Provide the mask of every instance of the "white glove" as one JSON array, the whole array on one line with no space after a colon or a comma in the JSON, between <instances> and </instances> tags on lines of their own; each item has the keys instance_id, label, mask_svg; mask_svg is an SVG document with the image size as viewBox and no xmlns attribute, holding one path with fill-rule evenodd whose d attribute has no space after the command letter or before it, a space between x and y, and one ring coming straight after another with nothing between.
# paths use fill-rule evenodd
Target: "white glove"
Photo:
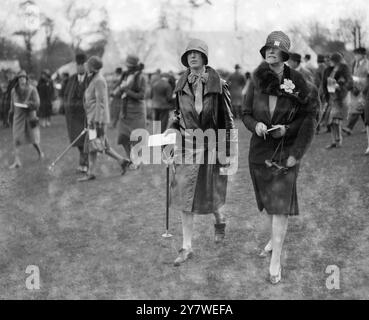
<instances>
[{"instance_id":1,"label":"white glove","mask_svg":"<svg viewBox=\"0 0 369 320\"><path fill-rule=\"evenodd\" d=\"M259 121L256 125L255 130L257 135L261 137L265 137L265 136L267 133L267 127L264 123L260 122Z\"/></svg>"}]
</instances>

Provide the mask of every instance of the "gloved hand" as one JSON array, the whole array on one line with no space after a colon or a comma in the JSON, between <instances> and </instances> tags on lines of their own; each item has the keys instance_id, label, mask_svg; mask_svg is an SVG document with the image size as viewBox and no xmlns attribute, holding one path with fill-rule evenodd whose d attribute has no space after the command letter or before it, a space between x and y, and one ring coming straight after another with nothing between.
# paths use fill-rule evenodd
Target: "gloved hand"
<instances>
[{"instance_id":1,"label":"gloved hand","mask_svg":"<svg viewBox=\"0 0 369 320\"><path fill-rule=\"evenodd\" d=\"M263 123L262 122L258 122L256 125L255 130L256 134L261 137L266 136L264 135L268 134L267 130L267 126Z\"/></svg>"},{"instance_id":2,"label":"gloved hand","mask_svg":"<svg viewBox=\"0 0 369 320\"><path fill-rule=\"evenodd\" d=\"M283 137L286 133L287 130L285 126L283 125L274 125L271 127L275 128L279 128L278 129L271 131L271 134L274 139L277 139Z\"/></svg>"},{"instance_id":3,"label":"gloved hand","mask_svg":"<svg viewBox=\"0 0 369 320\"><path fill-rule=\"evenodd\" d=\"M297 162L296 158L293 156L289 156L286 163L286 166L289 168L296 166Z\"/></svg>"}]
</instances>

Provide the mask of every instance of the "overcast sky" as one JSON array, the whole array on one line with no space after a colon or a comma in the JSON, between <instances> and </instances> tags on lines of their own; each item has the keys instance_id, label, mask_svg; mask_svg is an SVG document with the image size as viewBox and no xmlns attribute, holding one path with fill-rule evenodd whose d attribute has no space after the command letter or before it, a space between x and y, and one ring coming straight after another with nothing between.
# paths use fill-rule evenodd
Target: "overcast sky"
<instances>
[{"instance_id":1,"label":"overcast sky","mask_svg":"<svg viewBox=\"0 0 369 320\"><path fill-rule=\"evenodd\" d=\"M194 22L193 29L202 30L217 30L222 29L229 30L233 30L234 26L234 3L238 1L238 9L237 13L238 23L240 29L248 28L265 29L285 28L296 21L302 21L315 18L325 23L329 27L331 28L338 16L345 17L358 10L368 12L368 0L237 0L211 0L213 5L204 5L193 12ZM141 27L155 27L157 23L157 17L159 13L161 0L106 0L106 4L111 15L111 24L112 28L117 29L126 28L134 26ZM187 0L171 0L168 2L174 6L182 4L181 8Z\"/></svg>"},{"instance_id":2,"label":"overcast sky","mask_svg":"<svg viewBox=\"0 0 369 320\"><path fill-rule=\"evenodd\" d=\"M198 9L190 11L187 0L78 0L78 3L94 3L97 7L106 6L110 16L110 27L114 30L120 30L129 28L152 29L157 27L161 4L165 2L165 7L172 13L176 13L169 22L172 27L178 20L178 12L182 13L182 16L192 17L192 29L199 31L223 30L227 31L234 30L234 21L235 16L234 5L237 1L238 5L237 16L239 30L257 29L270 30L280 29L285 30L290 26L297 23L304 23L314 19L323 23L329 28L335 28L339 17L349 17L354 12L368 12L368 0L210 0L214 5L204 5ZM34 0L39 7L57 22L57 31L60 37L65 39L65 18L62 13L64 0ZM0 28L5 18L10 27L16 27L19 22L16 17L17 2L24 0L0 0L2 7L0 14ZM191 25L191 19L183 20L182 29L189 29ZM365 23L368 30L369 24ZM205 0L197 0L201 3Z\"/></svg>"}]
</instances>

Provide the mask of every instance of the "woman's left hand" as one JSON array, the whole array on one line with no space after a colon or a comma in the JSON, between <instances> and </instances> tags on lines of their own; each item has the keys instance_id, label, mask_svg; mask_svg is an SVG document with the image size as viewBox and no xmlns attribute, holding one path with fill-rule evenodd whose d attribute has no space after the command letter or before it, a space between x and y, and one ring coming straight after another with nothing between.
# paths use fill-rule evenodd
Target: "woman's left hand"
<instances>
[{"instance_id":1,"label":"woman's left hand","mask_svg":"<svg viewBox=\"0 0 369 320\"><path fill-rule=\"evenodd\" d=\"M271 134L273 138L277 139L282 137L286 134L286 130L287 131L285 126L283 125L275 125L271 126L274 128L278 128L278 129L271 131Z\"/></svg>"},{"instance_id":2,"label":"woman's left hand","mask_svg":"<svg viewBox=\"0 0 369 320\"><path fill-rule=\"evenodd\" d=\"M286 166L289 168L296 166L297 162L296 158L293 156L289 156L286 163Z\"/></svg>"}]
</instances>

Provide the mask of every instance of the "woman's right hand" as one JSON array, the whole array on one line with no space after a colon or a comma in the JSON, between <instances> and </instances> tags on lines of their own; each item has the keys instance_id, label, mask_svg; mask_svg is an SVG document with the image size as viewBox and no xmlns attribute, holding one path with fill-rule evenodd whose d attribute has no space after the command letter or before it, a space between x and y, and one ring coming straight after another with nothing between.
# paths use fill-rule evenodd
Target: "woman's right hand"
<instances>
[{"instance_id":1,"label":"woman's right hand","mask_svg":"<svg viewBox=\"0 0 369 320\"><path fill-rule=\"evenodd\" d=\"M265 137L266 134L268 134L267 130L267 126L263 123L262 122L258 122L256 125L255 130L256 134L261 137Z\"/></svg>"}]
</instances>

